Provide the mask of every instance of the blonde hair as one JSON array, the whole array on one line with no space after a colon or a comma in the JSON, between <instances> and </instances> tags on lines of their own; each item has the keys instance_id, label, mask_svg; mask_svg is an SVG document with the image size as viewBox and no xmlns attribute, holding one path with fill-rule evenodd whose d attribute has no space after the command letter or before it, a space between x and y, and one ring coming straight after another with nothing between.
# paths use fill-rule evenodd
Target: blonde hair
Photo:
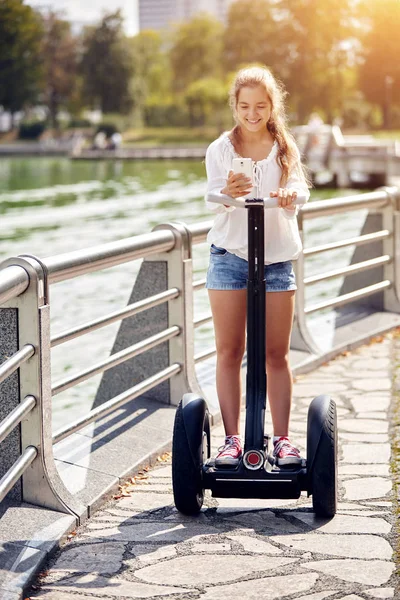
<instances>
[{"instance_id":1,"label":"blonde hair","mask_svg":"<svg viewBox=\"0 0 400 600\"><path fill-rule=\"evenodd\" d=\"M251 66L238 71L232 85L229 96L229 103L235 118L237 113L237 106L240 90L244 87L255 87L260 86L264 87L270 100L272 108L270 118L267 124L267 128L278 145L277 163L282 168L282 174L280 184L285 187L292 169L296 169L309 186L310 182L307 174L300 162L297 147L293 137L288 130L286 113L284 101L287 94L282 83L277 80L268 68L259 66ZM242 143L239 124L237 123L231 133L232 142L238 154L241 154L240 150Z\"/></svg>"}]
</instances>

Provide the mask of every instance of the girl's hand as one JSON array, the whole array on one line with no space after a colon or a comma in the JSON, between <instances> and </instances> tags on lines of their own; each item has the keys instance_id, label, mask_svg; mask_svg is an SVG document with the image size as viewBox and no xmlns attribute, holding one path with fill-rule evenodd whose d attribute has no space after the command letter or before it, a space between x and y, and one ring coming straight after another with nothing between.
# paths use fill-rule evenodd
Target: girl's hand
<instances>
[{"instance_id":1,"label":"girl's hand","mask_svg":"<svg viewBox=\"0 0 400 600\"><path fill-rule=\"evenodd\" d=\"M250 179L245 174L241 173L234 173L233 171L229 171L227 182L225 187L221 191L221 193L228 195L234 198L238 198L242 196L246 195L251 192L253 187Z\"/></svg>"},{"instance_id":2,"label":"girl's hand","mask_svg":"<svg viewBox=\"0 0 400 600\"><path fill-rule=\"evenodd\" d=\"M270 192L270 197L274 197L278 198L278 203L279 207L284 208L288 210L294 210L297 208L291 204L296 200L297 196L297 191L285 188L279 188L277 192Z\"/></svg>"}]
</instances>

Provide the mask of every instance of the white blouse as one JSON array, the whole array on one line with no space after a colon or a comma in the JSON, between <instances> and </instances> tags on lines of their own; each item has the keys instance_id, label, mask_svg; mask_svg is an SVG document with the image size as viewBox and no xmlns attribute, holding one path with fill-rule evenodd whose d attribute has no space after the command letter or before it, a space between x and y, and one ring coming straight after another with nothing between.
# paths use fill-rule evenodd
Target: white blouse
<instances>
[{"instance_id":1,"label":"white blouse","mask_svg":"<svg viewBox=\"0 0 400 600\"><path fill-rule=\"evenodd\" d=\"M281 262L296 259L301 251L302 247L296 216L297 211L278 208L265 209L265 264ZM247 209L231 207L210 203L206 201L206 205L211 211L218 213L207 238L208 242L224 248L236 255L247 260L248 255L247 234ZM237 154L227 132L225 132L208 147L206 154L207 192L219 192L225 187L228 174L232 167L232 160ZM271 191L277 191L280 186L281 169L276 160L279 145L275 141L268 157L253 164L255 186L257 197L269 197ZM302 172L296 166L289 175L286 187L296 190L300 194L305 194L308 201L310 194Z\"/></svg>"}]
</instances>

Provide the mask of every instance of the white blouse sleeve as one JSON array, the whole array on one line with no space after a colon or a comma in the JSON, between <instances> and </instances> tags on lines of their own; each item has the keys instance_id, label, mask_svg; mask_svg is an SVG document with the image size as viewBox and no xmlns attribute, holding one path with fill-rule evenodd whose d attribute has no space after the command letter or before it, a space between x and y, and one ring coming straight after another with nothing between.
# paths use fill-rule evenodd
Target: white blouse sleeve
<instances>
[{"instance_id":1,"label":"white blouse sleeve","mask_svg":"<svg viewBox=\"0 0 400 600\"><path fill-rule=\"evenodd\" d=\"M211 192L220 192L226 186L227 174L223 164L220 144L217 145L218 139L208 147L206 154L205 161L207 176L207 184L205 200L207 208L215 213L222 213L234 211L236 207L226 207L223 205L212 203L207 201L207 194Z\"/></svg>"},{"instance_id":2,"label":"white blouse sleeve","mask_svg":"<svg viewBox=\"0 0 400 600\"><path fill-rule=\"evenodd\" d=\"M287 189L295 190L299 195L305 195L307 202L310 197L310 191L308 188L302 169L300 159L300 153L296 145L297 156L297 160L292 169L289 175L286 185ZM284 209L284 213L287 218L295 218L298 212L298 207L296 207L296 210Z\"/></svg>"}]
</instances>

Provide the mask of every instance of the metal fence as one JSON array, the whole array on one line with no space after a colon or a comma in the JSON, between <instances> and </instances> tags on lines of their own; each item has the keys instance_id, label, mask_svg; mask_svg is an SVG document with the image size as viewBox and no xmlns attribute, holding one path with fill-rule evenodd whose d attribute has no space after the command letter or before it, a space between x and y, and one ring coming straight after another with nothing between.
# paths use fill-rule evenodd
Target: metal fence
<instances>
[{"instance_id":1,"label":"metal fence","mask_svg":"<svg viewBox=\"0 0 400 600\"><path fill-rule=\"evenodd\" d=\"M92 422L96 421L163 382L169 382L169 403L176 404L185 391L201 391L196 378L196 364L215 355L215 347L194 355L194 330L211 320L211 315L195 319L193 313L193 293L205 287L205 279L193 281L192 272L192 254L194 245L204 243L212 222L186 226L182 224L158 226L150 233L42 260L28 255L8 259L0 265L0 357L6 358L0 366L0 403L10 411L0 423L0 441L12 457L20 447L19 455L5 471L0 483L0 502L18 483L20 497L26 502L81 516L84 510L62 483L54 462L52 446ZM298 288L293 340L299 347L315 354L322 353L307 326L307 315L323 310L343 306L383 292L385 310L399 312L399 261L400 224L398 208L400 192L397 188L385 188L374 192L343 198L313 202L303 207L298 216L299 228L305 244L303 221L363 209L381 216L382 226L372 232L344 240L330 240L321 246L306 247L296 264ZM165 289L111 313L51 337L49 311L49 288L52 284L143 258L148 268L161 263L166 265L166 282ZM167 306L168 313L167 326L156 333L61 381L51 382L50 349L98 329L161 305ZM161 345L167 343L169 364L128 389L96 407L83 417L67 425L53 434L51 428L51 397L97 375ZM308 257L351 246L356 247L377 242L383 243L383 251L380 256L308 277L304 277L304 264ZM305 288L321 281L379 268L383 269L382 280L322 302L311 305L305 304ZM20 436L11 448L6 443L16 430Z\"/></svg>"}]
</instances>

